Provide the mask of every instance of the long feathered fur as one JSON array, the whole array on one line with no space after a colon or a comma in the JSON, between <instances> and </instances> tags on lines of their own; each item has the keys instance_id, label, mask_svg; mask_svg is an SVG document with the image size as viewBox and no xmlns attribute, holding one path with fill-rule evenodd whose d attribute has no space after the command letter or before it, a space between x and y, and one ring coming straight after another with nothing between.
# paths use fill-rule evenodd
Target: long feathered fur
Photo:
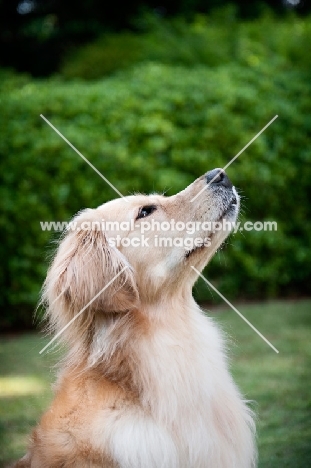
<instances>
[{"instance_id":1,"label":"long feathered fur","mask_svg":"<svg viewBox=\"0 0 311 468\"><path fill-rule=\"evenodd\" d=\"M215 233L210 251L199 250L186 257L183 250L152 250L147 253L142 249L118 249L109 243L109 233L98 230L77 229L67 233L61 241L43 287L42 302L47 307L46 316L50 331L55 334L61 332L60 338L68 350L61 367L55 389L55 400L33 433L29 453L14 466L21 468L100 468L252 468L256 466L255 429L253 414L234 383L229 372L224 341L215 323L203 314L191 295L192 286L197 277L190 264L202 269L227 234ZM77 227L81 227L83 222L97 220L104 215L114 219L124 219L129 209L135 211L139 205L155 202L165 208L161 216L176 216L193 219L194 215L186 203L202 186L201 178L176 197L144 196L129 197L130 208L121 199L93 210L85 210L76 216ZM218 207L221 200L221 210L230 194L229 189L221 194L212 192L206 196L209 203L191 206L198 218L214 215L206 206Z\"/></svg>"}]
</instances>

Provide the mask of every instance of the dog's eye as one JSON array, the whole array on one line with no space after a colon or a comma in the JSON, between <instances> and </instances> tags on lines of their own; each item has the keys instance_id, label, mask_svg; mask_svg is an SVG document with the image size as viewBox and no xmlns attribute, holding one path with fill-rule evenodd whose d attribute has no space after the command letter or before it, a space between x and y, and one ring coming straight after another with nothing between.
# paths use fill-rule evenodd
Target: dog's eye
<instances>
[{"instance_id":1,"label":"dog's eye","mask_svg":"<svg viewBox=\"0 0 311 468\"><path fill-rule=\"evenodd\" d=\"M136 219L138 219L146 217L153 213L157 208L155 205L146 205L148 206L144 206L139 209L138 215Z\"/></svg>"}]
</instances>

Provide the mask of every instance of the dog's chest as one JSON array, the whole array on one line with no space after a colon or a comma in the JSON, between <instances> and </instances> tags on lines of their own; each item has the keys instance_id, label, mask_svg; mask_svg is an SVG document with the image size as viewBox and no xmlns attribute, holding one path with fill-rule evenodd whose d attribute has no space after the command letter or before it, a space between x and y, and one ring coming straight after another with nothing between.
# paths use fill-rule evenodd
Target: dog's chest
<instances>
[{"instance_id":1,"label":"dog's chest","mask_svg":"<svg viewBox=\"0 0 311 468\"><path fill-rule=\"evenodd\" d=\"M140 357L141 378L143 383L147 383L143 387L142 403L151 409L154 417L167 423L171 422L174 427L184 426L186 420L190 424L199 425L210 409L211 402L214 398L217 385L217 373L222 372L223 358L218 348L212 349L217 330L200 328L197 333L187 334L181 337L166 331L155 336L152 342L146 343L146 350L141 350Z\"/></svg>"},{"instance_id":2,"label":"dog's chest","mask_svg":"<svg viewBox=\"0 0 311 468\"><path fill-rule=\"evenodd\" d=\"M123 456L132 461L123 466L179 468L211 468L229 466L223 460L232 434L237 431L238 422L231 416L238 397L227 369L218 331L209 321L199 320L195 333L176 334L166 330L161 330L150 339L142 340L137 345L135 351L136 357L135 380L140 390L138 399L123 398L112 407L103 408L92 422L91 437L99 450L104 447L109 447L108 453L117 459L120 465ZM147 458L145 463L140 462L142 455L142 446ZM212 464L206 463L207 458ZM210 457L213 452L215 457Z\"/></svg>"}]
</instances>

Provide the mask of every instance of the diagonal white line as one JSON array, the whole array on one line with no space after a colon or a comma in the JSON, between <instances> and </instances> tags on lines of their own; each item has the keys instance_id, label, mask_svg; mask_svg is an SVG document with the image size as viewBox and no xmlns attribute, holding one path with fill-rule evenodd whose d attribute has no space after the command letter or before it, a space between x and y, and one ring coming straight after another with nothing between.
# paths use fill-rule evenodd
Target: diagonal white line
<instances>
[{"instance_id":1,"label":"diagonal white line","mask_svg":"<svg viewBox=\"0 0 311 468\"><path fill-rule=\"evenodd\" d=\"M76 315L58 332L50 341L44 348L43 347L39 353L40 354L42 354L59 336L76 320L99 295L114 281L117 279L120 274L128 268L128 266L126 266L111 280L93 297L91 301L87 304L79 311L77 315Z\"/></svg>"},{"instance_id":2,"label":"diagonal white line","mask_svg":"<svg viewBox=\"0 0 311 468\"><path fill-rule=\"evenodd\" d=\"M221 169L219 171L211 181L194 197L191 199L191 203L215 180L218 176L220 172L224 172L226 168L234 162L247 148L249 146L265 131L267 127L271 125L278 117L278 115L277 115L267 123L265 127L263 127L261 131L254 137L250 140L246 146L245 145L241 151L236 155Z\"/></svg>"},{"instance_id":3,"label":"diagonal white line","mask_svg":"<svg viewBox=\"0 0 311 468\"><path fill-rule=\"evenodd\" d=\"M190 267L193 269L213 290L231 307L248 325L266 342L276 353L280 353L279 352L270 342L270 341L265 338L248 320L230 303L206 278L193 266Z\"/></svg>"},{"instance_id":4,"label":"diagonal white line","mask_svg":"<svg viewBox=\"0 0 311 468\"><path fill-rule=\"evenodd\" d=\"M58 134L75 152L93 169L110 187L117 193L127 202L129 202L128 201L116 187L91 163L80 151L78 151L76 147L53 125L46 117L41 114L40 113L40 117Z\"/></svg>"}]
</instances>

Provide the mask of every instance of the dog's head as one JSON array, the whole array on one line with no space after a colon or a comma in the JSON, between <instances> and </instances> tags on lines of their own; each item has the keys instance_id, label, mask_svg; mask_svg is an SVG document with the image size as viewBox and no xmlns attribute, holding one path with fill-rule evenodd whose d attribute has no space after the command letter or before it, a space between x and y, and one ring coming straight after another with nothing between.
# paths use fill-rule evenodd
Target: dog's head
<instances>
[{"instance_id":1,"label":"dog's head","mask_svg":"<svg viewBox=\"0 0 311 468\"><path fill-rule=\"evenodd\" d=\"M88 311L103 313L121 313L152 303L163 301L167 297L183 292L190 293L197 276L191 265L201 271L229 233L239 211L239 198L227 175L220 169L214 169L196 180L182 192L170 197L153 194L148 196L140 194L110 201L94 209L88 209L81 212L75 217L61 242L47 276L44 292L44 298L49 304L51 317L58 329L63 327L84 308L86 313L82 313L81 318L86 328L92 316Z\"/></svg>"}]
</instances>

